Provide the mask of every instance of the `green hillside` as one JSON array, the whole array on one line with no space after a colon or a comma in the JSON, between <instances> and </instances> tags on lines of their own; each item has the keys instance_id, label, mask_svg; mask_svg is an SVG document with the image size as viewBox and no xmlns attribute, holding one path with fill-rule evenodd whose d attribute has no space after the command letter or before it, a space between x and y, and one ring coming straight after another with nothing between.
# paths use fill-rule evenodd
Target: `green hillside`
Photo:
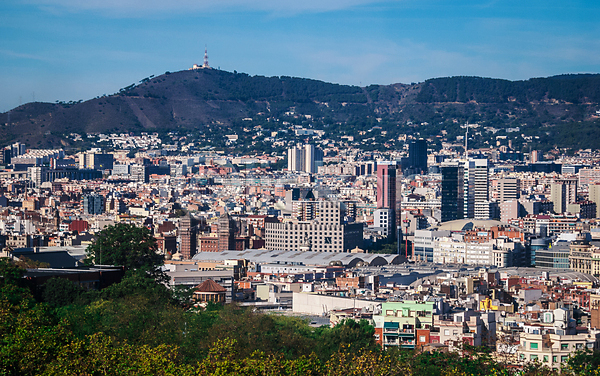
<instances>
[{"instance_id":1,"label":"green hillside","mask_svg":"<svg viewBox=\"0 0 600 376\"><path fill-rule=\"evenodd\" d=\"M242 135L236 148L248 150L252 144L243 136L245 127L261 125L265 130L276 131L295 125L327 131L324 137L338 141L343 136L354 136L358 147L381 149L402 147L397 140L401 134L413 134L431 138L434 142L453 141L464 132L459 126L468 123L481 124L480 133L474 140L473 147L494 144L497 136L508 134L509 138L521 134L537 137L528 146L547 148L555 146L593 148L600 146L594 138L579 138L576 133L579 128L594 132L598 127L596 112L600 102L600 75L567 75L518 81L473 77L437 78L414 84L372 85L363 88L329 83L304 78L251 76L241 73L209 69L183 71L145 78L112 94L81 102L57 103L30 103L14 109L9 113L0 114L0 142L22 141L33 147L70 147L71 142L65 137L71 133L85 134L90 133L190 132L197 136L234 132ZM523 147L523 141L517 137L512 144ZM221 146L218 140L212 140L216 146Z\"/></svg>"}]
</instances>

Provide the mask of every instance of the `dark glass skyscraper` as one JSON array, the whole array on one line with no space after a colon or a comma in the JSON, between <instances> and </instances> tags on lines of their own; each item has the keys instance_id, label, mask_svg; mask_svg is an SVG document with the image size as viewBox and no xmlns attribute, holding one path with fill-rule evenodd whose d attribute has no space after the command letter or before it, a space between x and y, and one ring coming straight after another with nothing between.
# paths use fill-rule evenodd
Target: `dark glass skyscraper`
<instances>
[{"instance_id":1,"label":"dark glass skyscraper","mask_svg":"<svg viewBox=\"0 0 600 376\"><path fill-rule=\"evenodd\" d=\"M451 162L447 163L443 163L441 167L442 177L442 189L441 214L442 222L450 221L464 218L464 170L462 165L458 162Z\"/></svg>"},{"instance_id":2,"label":"dark glass skyscraper","mask_svg":"<svg viewBox=\"0 0 600 376\"><path fill-rule=\"evenodd\" d=\"M411 169L415 173L426 173L428 168L427 163L427 141L422 139L412 141L409 145L409 151L408 164L407 168Z\"/></svg>"},{"instance_id":3,"label":"dark glass skyscraper","mask_svg":"<svg viewBox=\"0 0 600 376\"><path fill-rule=\"evenodd\" d=\"M395 233L396 225L400 223L399 219L401 211L401 182L397 180L402 176L398 172L397 166L394 161L388 164L377 164L377 209L389 209L392 211L390 217L391 222L390 226L392 237L395 238Z\"/></svg>"},{"instance_id":4,"label":"dark glass skyscraper","mask_svg":"<svg viewBox=\"0 0 600 376\"><path fill-rule=\"evenodd\" d=\"M94 193L83 196L83 210L85 214L102 214L104 211L104 197L95 193Z\"/></svg>"}]
</instances>

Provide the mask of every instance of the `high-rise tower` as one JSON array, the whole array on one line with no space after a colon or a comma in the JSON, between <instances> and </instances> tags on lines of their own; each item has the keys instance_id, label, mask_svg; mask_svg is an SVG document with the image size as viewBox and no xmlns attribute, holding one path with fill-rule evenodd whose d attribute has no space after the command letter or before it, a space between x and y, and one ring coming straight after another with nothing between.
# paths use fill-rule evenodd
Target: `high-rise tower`
<instances>
[{"instance_id":1,"label":"high-rise tower","mask_svg":"<svg viewBox=\"0 0 600 376\"><path fill-rule=\"evenodd\" d=\"M473 187L474 191L472 195L474 199L474 214L473 218L478 219L490 219L489 186L489 176L488 159L475 159L474 164L469 173L473 176Z\"/></svg>"},{"instance_id":2,"label":"high-rise tower","mask_svg":"<svg viewBox=\"0 0 600 376\"><path fill-rule=\"evenodd\" d=\"M380 227L386 227L385 234L394 236L396 227L398 223L399 213L401 209L397 201L400 197L397 197L398 192L397 187L397 177L398 173L397 166L393 163L382 164L378 164L377 169L377 209L375 215L375 217L379 219Z\"/></svg>"},{"instance_id":3,"label":"high-rise tower","mask_svg":"<svg viewBox=\"0 0 600 376\"><path fill-rule=\"evenodd\" d=\"M180 225L180 252L183 259L188 260L192 258L196 254L197 246L195 221L188 212L182 219Z\"/></svg>"},{"instance_id":4,"label":"high-rise tower","mask_svg":"<svg viewBox=\"0 0 600 376\"><path fill-rule=\"evenodd\" d=\"M316 174L318 165L322 165L323 155L322 150L310 144L307 144L302 146L300 145L288 149L288 171L303 171Z\"/></svg>"},{"instance_id":5,"label":"high-rise tower","mask_svg":"<svg viewBox=\"0 0 600 376\"><path fill-rule=\"evenodd\" d=\"M441 165L442 179L442 187L441 192L442 196L441 203L441 212L442 222L465 218L464 217L464 179L465 177L463 164L457 161L453 162L446 162Z\"/></svg>"},{"instance_id":6,"label":"high-rise tower","mask_svg":"<svg viewBox=\"0 0 600 376\"><path fill-rule=\"evenodd\" d=\"M412 141L409 145L409 149L408 166L403 166L403 170L407 167L412 170L411 172L420 174L421 173L427 173L427 141L422 139Z\"/></svg>"}]
</instances>

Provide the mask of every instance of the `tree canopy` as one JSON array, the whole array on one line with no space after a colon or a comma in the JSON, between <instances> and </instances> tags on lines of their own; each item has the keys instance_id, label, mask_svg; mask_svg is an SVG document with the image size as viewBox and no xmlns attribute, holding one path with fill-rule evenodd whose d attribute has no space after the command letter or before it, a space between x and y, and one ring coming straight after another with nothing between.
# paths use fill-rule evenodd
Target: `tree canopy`
<instances>
[{"instance_id":1,"label":"tree canopy","mask_svg":"<svg viewBox=\"0 0 600 376\"><path fill-rule=\"evenodd\" d=\"M96 240L87 248L88 260L93 263L99 265L108 265L123 266L126 271L137 269L145 269L152 272L164 262L164 256L157 253L157 245L156 240L148 229L144 227L139 227L129 224L115 224L117 225L109 226L97 234Z\"/></svg>"},{"instance_id":2,"label":"tree canopy","mask_svg":"<svg viewBox=\"0 0 600 376\"><path fill-rule=\"evenodd\" d=\"M506 367L493 359L485 348L465 346L461 352L422 352L406 349L381 349L374 341L374 328L366 322L345 321L332 328L328 327L312 328L301 318L259 313L248 307L211 305L207 310L187 309L169 294L168 287L155 281L146 273L135 270L120 282L93 294L83 293L77 294L68 281L49 280L45 287L46 296L36 304L24 294L20 299L11 299L6 295L7 288L19 289L23 280L21 270L10 260L0 258L0 375L191 375L309 375L318 376L375 375L437 376L464 375L532 376L585 375L596 374L600 363L600 352L583 351L573 354L560 371L551 370L537 362L526 363L522 369Z\"/></svg>"}]
</instances>

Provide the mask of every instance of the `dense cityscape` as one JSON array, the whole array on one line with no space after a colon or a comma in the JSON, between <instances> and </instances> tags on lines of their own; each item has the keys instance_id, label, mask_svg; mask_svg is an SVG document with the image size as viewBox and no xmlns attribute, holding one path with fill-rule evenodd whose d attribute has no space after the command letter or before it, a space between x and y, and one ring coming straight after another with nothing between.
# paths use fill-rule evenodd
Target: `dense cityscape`
<instances>
[{"instance_id":1,"label":"dense cityscape","mask_svg":"<svg viewBox=\"0 0 600 376\"><path fill-rule=\"evenodd\" d=\"M24 278L38 291L55 279L67 280L85 290L103 290L125 278L127 269L111 260L109 251L94 247L103 234L122 225L149 230L167 287L191 292L187 305L193 309L229 303L267 313L302 318L313 327L342 325L349 320L366 320L373 328L372 338L380 349L409 349L419 352L465 352L465 345L487 350L494 361L519 370L534 364L550 370L562 370L576 353L600 349L600 178L599 155L590 149L567 154L559 150L516 152L509 141L499 136L495 147L468 149L468 130L479 126L468 123L465 135L452 141L443 138L441 151L430 147L434 140L403 135L404 147L394 152L367 151L327 139L325 132L295 128L306 140L299 144L273 134L271 141L287 148L285 153L234 155L222 150L197 148L193 141L174 134L168 140L151 133L72 135L95 140L92 149L69 154L62 150L33 149L18 141L2 149L0 220L2 256L24 265ZM226 136L229 143L236 143L236 134Z\"/></svg>"}]
</instances>

